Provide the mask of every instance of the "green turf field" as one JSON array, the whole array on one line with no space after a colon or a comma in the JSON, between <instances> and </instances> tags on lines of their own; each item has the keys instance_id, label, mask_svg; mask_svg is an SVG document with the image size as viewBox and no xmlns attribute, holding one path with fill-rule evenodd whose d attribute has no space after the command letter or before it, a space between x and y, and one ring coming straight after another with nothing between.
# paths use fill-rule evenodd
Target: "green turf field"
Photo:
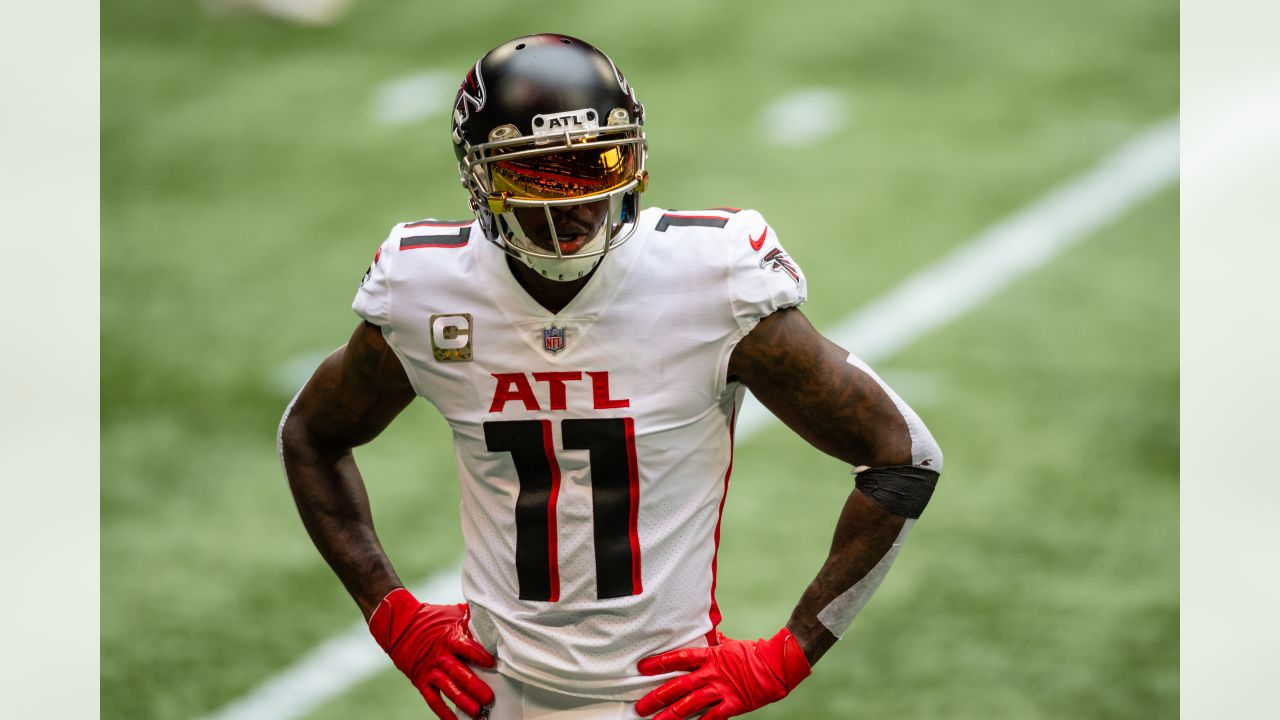
<instances>
[{"instance_id":1,"label":"green turf field","mask_svg":"<svg viewBox=\"0 0 1280 720\"><path fill-rule=\"evenodd\" d=\"M379 84L420 71L463 73L480 53L509 36L547 30L579 35L605 48L623 68L647 107L653 180L646 204L689 209L729 204L761 209L809 275L809 317L827 327L994 221L1012 212L1177 108L1177 5L1170 1L1030 3L1013 0L780 4L660 0L622 5L363 3L337 28L306 29L255 19L210 21L193 2L138 1L103 5L102 200L102 716L120 720L187 720L222 707L358 618L355 608L313 549L296 516L274 452L275 427L288 396L276 378L282 364L341 344L356 323L349 301L374 249L396 220L466 217L444 115L392 128L374 122L369 108ZM947 455L947 474L888 581L852 630L793 696L759 717L1146 718L1177 716L1178 677L1177 530L1178 424L1177 196L1171 188L974 312L879 365L932 427ZM848 481L847 470L777 429L740 446L724 522L718 593L730 635L757 636L774 632L823 558ZM421 403L360 454L382 539L404 578L415 580L454 563L461 552L453 462L446 426ZM760 141L755 116L765 102L803 87L830 87L848 98L849 125L820 145L782 149ZM313 718L422 718L429 713L399 674L385 672L336 699Z\"/></svg>"}]
</instances>

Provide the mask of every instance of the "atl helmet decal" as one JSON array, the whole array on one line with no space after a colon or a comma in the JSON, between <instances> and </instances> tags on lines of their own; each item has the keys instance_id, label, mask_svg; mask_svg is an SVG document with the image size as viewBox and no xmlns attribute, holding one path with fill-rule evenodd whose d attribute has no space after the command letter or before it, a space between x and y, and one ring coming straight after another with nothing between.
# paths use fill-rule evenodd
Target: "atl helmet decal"
<instances>
[{"instance_id":1,"label":"atl helmet decal","mask_svg":"<svg viewBox=\"0 0 1280 720\"><path fill-rule=\"evenodd\" d=\"M568 111L534 115L532 121L533 134L538 137L562 133L568 130L591 130L598 129L599 125L597 112L592 107Z\"/></svg>"},{"instance_id":2,"label":"atl helmet decal","mask_svg":"<svg viewBox=\"0 0 1280 720\"><path fill-rule=\"evenodd\" d=\"M774 272L786 272L798 285L799 281L799 274L793 263L780 248L775 247L766 253L760 262L759 267L764 269L770 266Z\"/></svg>"},{"instance_id":3,"label":"atl helmet decal","mask_svg":"<svg viewBox=\"0 0 1280 720\"><path fill-rule=\"evenodd\" d=\"M479 60L474 67L466 76L460 88L454 111L454 123L458 128L467 121L472 113L480 111L485 106L487 97Z\"/></svg>"}]
</instances>

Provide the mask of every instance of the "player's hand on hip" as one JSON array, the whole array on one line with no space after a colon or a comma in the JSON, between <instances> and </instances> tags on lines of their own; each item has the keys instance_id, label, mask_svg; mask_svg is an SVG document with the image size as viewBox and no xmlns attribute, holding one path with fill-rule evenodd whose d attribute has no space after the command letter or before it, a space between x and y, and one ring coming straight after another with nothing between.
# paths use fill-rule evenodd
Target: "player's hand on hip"
<instances>
[{"instance_id":1,"label":"player's hand on hip","mask_svg":"<svg viewBox=\"0 0 1280 720\"><path fill-rule=\"evenodd\" d=\"M434 605L419 602L407 589L399 588L387 594L370 617L369 628L375 639L419 691L432 711L442 720L456 720L456 716L443 701L442 694L473 719L479 717L484 706L494 703L494 693L465 663L492 669L496 660L471 636L467 626L469 612L466 604Z\"/></svg>"},{"instance_id":2,"label":"player's hand on hip","mask_svg":"<svg viewBox=\"0 0 1280 720\"><path fill-rule=\"evenodd\" d=\"M674 720L691 717L704 711L703 720L721 720L747 713L784 697L812 672L800 645L785 626L772 638L753 641L734 640L717 633L721 644L709 647L680 649L644 658L637 665L643 675L658 675L676 671L690 671L661 685L638 701L634 709L645 717L662 710L653 720Z\"/></svg>"}]
</instances>

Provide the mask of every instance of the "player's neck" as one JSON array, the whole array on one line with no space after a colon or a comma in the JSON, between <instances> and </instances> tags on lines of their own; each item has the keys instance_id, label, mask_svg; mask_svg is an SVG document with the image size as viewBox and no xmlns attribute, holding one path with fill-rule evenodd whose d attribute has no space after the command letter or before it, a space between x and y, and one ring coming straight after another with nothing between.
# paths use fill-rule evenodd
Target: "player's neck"
<instances>
[{"instance_id":1,"label":"player's neck","mask_svg":"<svg viewBox=\"0 0 1280 720\"><path fill-rule=\"evenodd\" d=\"M507 256L507 263L517 282L533 299L550 312L558 313L577 295L590 279L599 265L584 277L571 281L564 282L551 280L540 275L536 271L512 257Z\"/></svg>"}]
</instances>

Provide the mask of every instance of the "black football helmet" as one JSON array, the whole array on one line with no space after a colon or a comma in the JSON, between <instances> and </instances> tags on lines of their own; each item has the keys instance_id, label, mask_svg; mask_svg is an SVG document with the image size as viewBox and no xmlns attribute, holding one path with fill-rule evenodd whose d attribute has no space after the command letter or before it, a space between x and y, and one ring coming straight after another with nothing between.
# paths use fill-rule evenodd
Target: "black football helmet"
<instances>
[{"instance_id":1,"label":"black football helmet","mask_svg":"<svg viewBox=\"0 0 1280 720\"><path fill-rule=\"evenodd\" d=\"M470 203L488 239L547 278L565 282L588 274L606 253L627 240L635 230L640 194L647 185L644 109L621 72L606 54L582 40L559 34L539 34L515 38L486 53L467 74L455 99L451 132L462 182L470 195ZM557 231L551 208L590 205L599 223L575 221ZM542 210L537 216L522 211L529 227L523 227L515 210L525 208Z\"/></svg>"}]
</instances>

